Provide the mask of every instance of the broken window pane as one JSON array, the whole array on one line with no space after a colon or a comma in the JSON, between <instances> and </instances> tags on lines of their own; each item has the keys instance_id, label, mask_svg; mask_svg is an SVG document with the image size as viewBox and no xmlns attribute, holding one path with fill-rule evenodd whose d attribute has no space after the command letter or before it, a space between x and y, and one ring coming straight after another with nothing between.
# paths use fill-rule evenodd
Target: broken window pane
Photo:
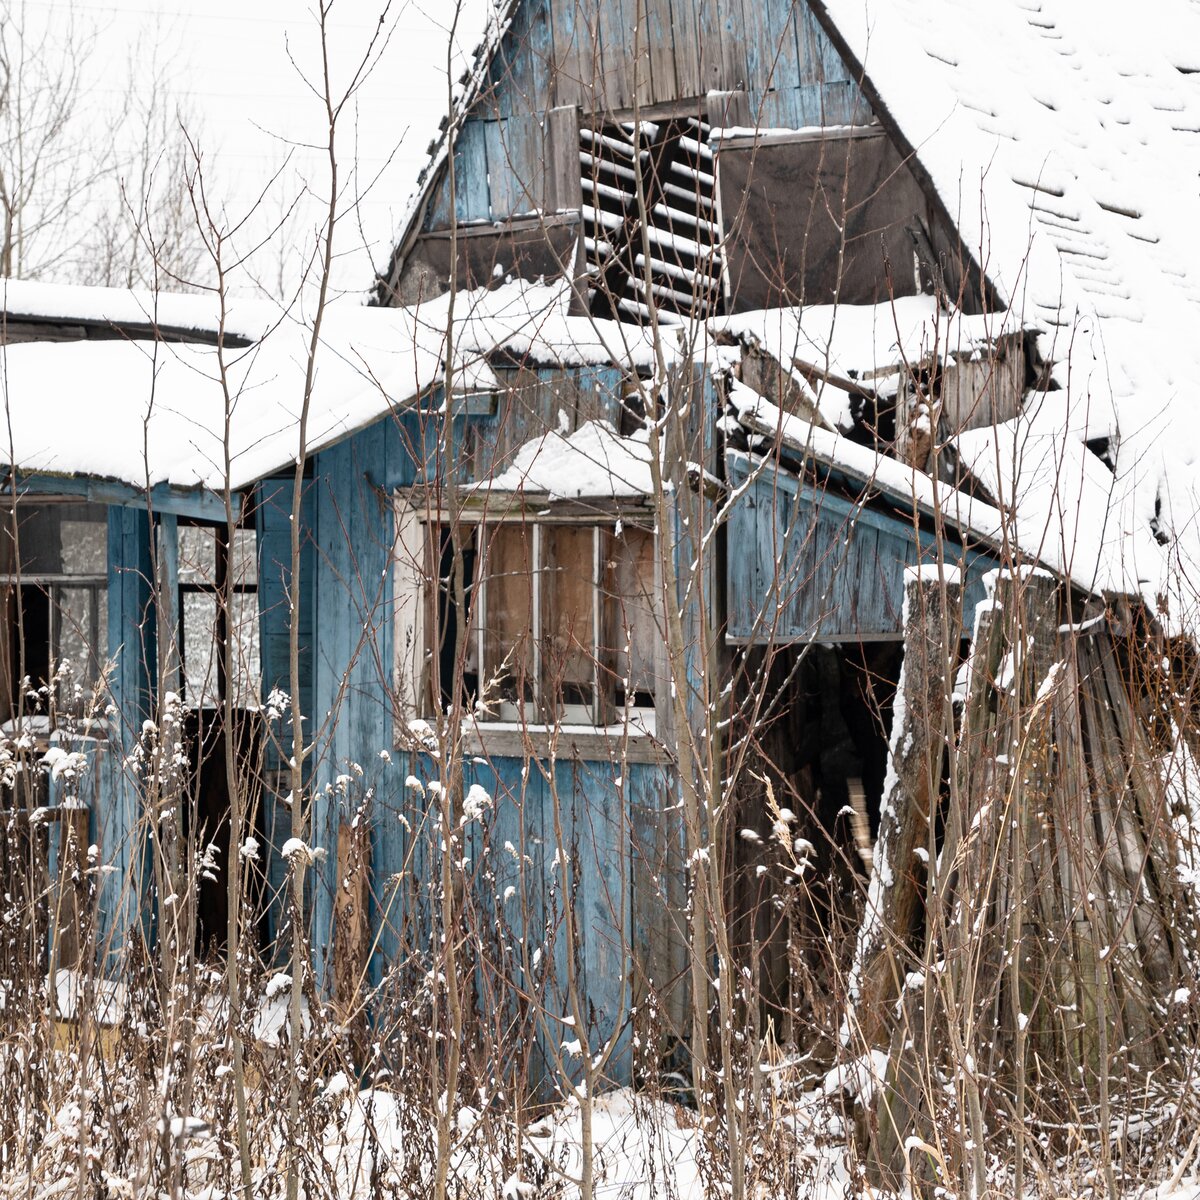
<instances>
[{"instance_id":1,"label":"broken window pane","mask_svg":"<svg viewBox=\"0 0 1200 1200\"><path fill-rule=\"evenodd\" d=\"M13 513L10 507L0 508L0 570L9 577L18 573L31 579L48 576L74 575L104 578L106 574L107 511L104 506L83 503L19 502L16 507L17 525L14 544ZM19 565L16 550L19 544Z\"/></svg>"},{"instance_id":2,"label":"broken window pane","mask_svg":"<svg viewBox=\"0 0 1200 1200\"><path fill-rule=\"evenodd\" d=\"M261 675L260 654L258 600L256 592L243 592L234 595L229 625L233 651L233 704L242 708L258 705Z\"/></svg>"},{"instance_id":3,"label":"broken window pane","mask_svg":"<svg viewBox=\"0 0 1200 1200\"><path fill-rule=\"evenodd\" d=\"M217 542L215 528L209 527L181 525L178 530L178 576L180 584L197 584L213 587L216 582L216 564Z\"/></svg>"}]
</instances>

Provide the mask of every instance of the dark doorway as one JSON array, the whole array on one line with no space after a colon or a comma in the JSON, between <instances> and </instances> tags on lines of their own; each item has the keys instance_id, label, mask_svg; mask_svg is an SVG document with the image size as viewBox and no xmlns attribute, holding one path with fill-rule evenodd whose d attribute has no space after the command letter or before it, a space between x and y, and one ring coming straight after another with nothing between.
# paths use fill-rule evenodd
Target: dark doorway
<instances>
[{"instance_id":1,"label":"dark doorway","mask_svg":"<svg viewBox=\"0 0 1200 1200\"><path fill-rule=\"evenodd\" d=\"M744 692L760 694L762 703L743 702L741 733L748 743L747 768L741 775L731 849L733 876L732 937L756 976L764 1017L774 1022L777 1036L790 1040L797 1019L823 1029L837 1029L838 980L845 977L862 913L868 876L862 851L873 846L887 769L892 713L903 652L899 641L746 650L741 661Z\"/></svg>"},{"instance_id":2,"label":"dark doorway","mask_svg":"<svg viewBox=\"0 0 1200 1200\"><path fill-rule=\"evenodd\" d=\"M189 710L183 724L192 783L186 831L198 857L206 865L197 875L196 950L201 956L223 953L227 938L228 902L227 884L231 850L230 801L226 755L226 737L219 711ZM267 843L255 780L261 756L261 728L256 713L238 712L235 717L234 764L243 800L253 810L245 816L246 837L254 839L263 850L258 858L243 855L242 864L246 885L246 922L255 928L261 945L266 943L268 932L263 904L265 880L260 868Z\"/></svg>"}]
</instances>

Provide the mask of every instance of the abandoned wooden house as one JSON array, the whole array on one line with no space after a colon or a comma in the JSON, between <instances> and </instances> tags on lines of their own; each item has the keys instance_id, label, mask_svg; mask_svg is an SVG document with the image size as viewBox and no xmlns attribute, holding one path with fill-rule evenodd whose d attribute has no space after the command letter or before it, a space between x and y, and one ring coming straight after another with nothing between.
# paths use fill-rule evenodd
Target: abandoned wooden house
<instances>
[{"instance_id":1,"label":"abandoned wooden house","mask_svg":"<svg viewBox=\"0 0 1200 1200\"><path fill-rule=\"evenodd\" d=\"M272 693L289 690L289 609L299 606L301 700L313 739L310 842L329 853L312 868L311 917L317 973L331 987L339 954L373 986L419 945L435 858L425 828L439 813L438 723L452 707L467 714L460 791L476 798L463 834L483 914L473 935L486 968L538 974L528 941L549 944L566 903L579 915L579 960L595 1037L614 1036L652 986L682 1029L687 872L679 814L681 720L696 724L716 758L701 765L719 802L734 942L755 964L776 1030L840 997L799 985L798 955L831 954L869 996L864 1041L886 1047L905 946L921 961L923 863L957 838L980 854L971 790L1001 787L1019 706L1052 692L1056 755L1041 767L1038 815L995 827L993 841L1024 837L1030 890L1061 870L1056 898L1023 919L1048 928L1089 889L1038 841L1050 794L1120 831L1117 859L1102 830L1086 854L1138 914L1123 969L1131 991L1172 980L1183 950L1161 914L1182 905L1172 871L1154 868L1161 904L1133 904L1148 857L1176 854L1153 775L1147 695L1127 687L1129 641L1154 624L1170 636L1194 632L1173 565L1187 561L1196 526L1187 486L1166 482L1196 443L1168 406L1191 367L1172 331L1196 308L1193 229L1200 95L1177 46L1111 46L1006 3L977 15L891 0L874 35L851 0L603 0L588 15L572 0L514 0L491 26L413 197L409 220L371 309L331 313L304 447L295 427L303 390L289 333L248 302L219 327L200 301L9 288L4 326L12 515L6 545L8 728L89 748L89 840L107 865L98 908L112 949L155 909L153 877L135 851L140 791L126 764L168 690L181 697L198 835L229 855L219 706L232 697L241 752L262 764L256 810L264 948L279 934L291 787ZM784 904L766 783L809 862L804 901ZM54 724L59 658L90 684L111 664L96 711ZM959 780L937 750L957 724L991 740ZM687 669L673 659L663 595L675 578ZM1030 82L1049 57L1079 67L1071 91ZM871 909L888 923L856 937L876 835ZM224 917L215 894L200 910L202 936L220 941ZM1154 431L1129 418L1148 393L1162 402ZM102 445L88 407L97 388L111 403ZM954 674L971 644L977 665L953 706ZM1079 1042L1080 1030L1044 1023L1031 1036ZM630 1042L618 1040L610 1076L631 1074ZM304 450L303 506L293 514L293 471ZM221 370L238 402L226 435ZM301 525L299 577L292 579L291 535ZM1064 1007L1075 982L1051 972ZM218 369L215 340L236 352ZM1118 899L1104 921L1124 928Z\"/></svg>"}]
</instances>

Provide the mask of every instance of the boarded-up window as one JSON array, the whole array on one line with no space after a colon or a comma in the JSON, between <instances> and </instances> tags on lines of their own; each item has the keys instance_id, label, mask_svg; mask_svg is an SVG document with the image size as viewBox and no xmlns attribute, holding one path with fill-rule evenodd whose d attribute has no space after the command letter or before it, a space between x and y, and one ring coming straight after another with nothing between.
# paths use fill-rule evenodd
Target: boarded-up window
<instances>
[{"instance_id":1,"label":"boarded-up window","mask_svg":"<svg viewBox=\"0 0 1200 1200\"><path fill-rule=\"evenodd\" d=\"M717 156L731 312L787 305L840 303L875 304L930 289L933 282L927 201L920 187L888 137L874 130L830 130L819 136L800 134L739 138L722 141Z\"/></svg>"},{"instance_id":2,"label":"boarded-up window","mask_svg":"<svg viewBox=\"0 0 1200 1200\"><path fill-rule=\"evenodd\" d=\"M456 611L450 586L453 565L444 533L440 535L440 568L436 585L439 597L436 628L429 631L440 643L429 648L439 662L441 703L445 707L453 693L455 632L461 623L466 635L457 645L463 661L458 674L468 705L481 701L477 711L482 720L606 724L625 709L654 707L656 647L661 643L655 587L653 536L645 530L564 523L511 521L476 527L462 537L465 615Z\"/></svg>"}]
</instances>

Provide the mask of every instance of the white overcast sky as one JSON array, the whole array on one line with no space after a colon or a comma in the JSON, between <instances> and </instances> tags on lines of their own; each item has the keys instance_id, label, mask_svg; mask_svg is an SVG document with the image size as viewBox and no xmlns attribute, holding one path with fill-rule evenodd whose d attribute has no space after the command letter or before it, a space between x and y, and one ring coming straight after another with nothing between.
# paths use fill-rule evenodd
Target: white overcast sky
<instances>
[{"instance_id":1,"label":"white overcast sky","mask_svg":"<svg viewBox=\"0 0 1200 1200\"><path fill-rule=\"evenodd\" d=\"M262 215L277 217L289 200L311 186L299 216L289 231L289 251L299 251L319 221L327 188L327 159L313 144L325 137L323 106L307 87L300 73L319 81L321 57L314 7L298 0L64 0L26 0L27 17L58 21L73 8L76 20L98 30L93 80L97 103L119 102L132 47L158 44L160 58L169 65L169 87L200 124L210 180L235 213L250 208L273 171L292 158ZM363 250L363 237L349 224L343 227L338 284L349 291L364 292L372 283L372 259L382 266L439 119L446 110L446 49L453 6L450 0L428 0L424 5L392 3L387 20L391 38L340 134L342 169L356 163L360 187L383 172L361 207L362 224L372 255ZM336 86L344 86L369 43L386 6L385 0L335 0L331 10L330 57ZM461 52L474 49L490 0L469 0L460 25Z\"/></svg>"}]
</instances>

